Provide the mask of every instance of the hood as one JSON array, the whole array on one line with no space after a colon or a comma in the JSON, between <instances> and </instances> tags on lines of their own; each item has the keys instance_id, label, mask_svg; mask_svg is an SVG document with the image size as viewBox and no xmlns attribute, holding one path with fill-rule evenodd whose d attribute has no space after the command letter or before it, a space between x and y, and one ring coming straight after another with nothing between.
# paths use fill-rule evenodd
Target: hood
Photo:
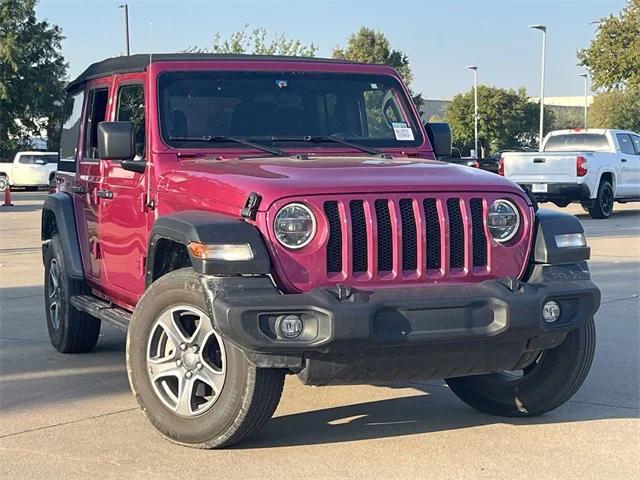
<instances>
[{"instance_id":1,"label":"hood","mask_svg":"<svg viewBox=\"0 0 640 480\"><path fill-rule=\"evenodd\" d=\"M168 190L195 196L221 200L228 206L240 207L244 204L249 193L256 192L262 196L261 211L266 210L276 200L288 197L301 197L317 194L406 192L438 192L450 191L523 193L519 187L503 177L477 169L438 161L401 157L385 159L368 156L311 157L307 159L283 158L255 158L224 160L210 158L180 159L179 168L166 173L162 183L166 183Z\"/></svg>"}]
</instances>

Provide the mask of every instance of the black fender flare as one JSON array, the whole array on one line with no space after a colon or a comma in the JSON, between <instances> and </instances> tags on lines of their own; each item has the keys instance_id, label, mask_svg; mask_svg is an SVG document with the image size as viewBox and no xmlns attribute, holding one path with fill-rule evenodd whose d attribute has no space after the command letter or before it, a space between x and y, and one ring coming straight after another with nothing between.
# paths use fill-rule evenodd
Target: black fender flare
<instances>
[{"instance_id":1,"label":"black fender flare","mask_svg":"<svg viewBox=\"0 0 640 480\"><path fill-rule=\"evenodd\" d=\"M187 246L192 242L207 244L249 244L253 252L253 259L246 261L239 261L229 262L213 260L204 260L193 256L187 248L193 269L198 273L206 275L265 275L271 272L271 263L269 255L260 231L253 225L239 218L233 217L218 213L202 211L182 211L159 217L154 223L149 237L148 258L146 273L146 284L149 285L153 279L156 248L160 240L165 239Z\"/></svg>"},{"instance_id":2,"label":"black fender flare","mask_svg":"<svg viewBox=\"0 0 640 480\"><path fill-rule=\"evenodd\" d=\"M48 246L48 241L52 238L54 231L58 233L62 244L68 274L72 278L78 280L84 280L84 273L76 224L75 212L72 197L67 194L62 192L58 192L47 196L42 207L41 228L41 238L43 242L43 254ZM55 220L55 229L50 225L51 215Z\"/></svg>"},{"instance_id":3,"label":"black fender flare","mask_svg":"<svg viewBox=\"0 0 640 480\"><path fill-rule=\"evenodd\" d=\"M535 243L533 253L534 263L556 265L577 263L590 259L590 247L586 246L582 247L567 247L559 248L556 244L555 236L561 234L580 233L584 233L583 227L578 218L570 214L553 210L540 208L536 213L536 228Z\"/></svg>"}]
</instances>

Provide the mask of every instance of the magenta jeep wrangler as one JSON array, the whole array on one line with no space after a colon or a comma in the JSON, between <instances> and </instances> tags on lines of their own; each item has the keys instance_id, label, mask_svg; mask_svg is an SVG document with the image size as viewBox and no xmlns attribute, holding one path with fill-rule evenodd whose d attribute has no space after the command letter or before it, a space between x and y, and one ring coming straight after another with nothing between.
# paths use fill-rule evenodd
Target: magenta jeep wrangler
<instances>
[{"instance_id":1,"label":"magenta jeep wrangler","mask_svg":"<svg viewBox=\"0 0 640 480\"><path fill-rule=\"evenodd\" d=\"M117 57L94 64L68 85L68 98L61 141L57 191L45 200L42 218L46 316L51 342L61 353L87 352L96 345L102 321L127 329L126 361L131 387L144 415L165 437L180 444L211 448L231 445L254 435L276 410L287 373L310 385L398 382L443 378L462 401L488 414L511 416L537 415L562 405L577 391L590 369L595 343L593 316L601 300L586 263L590 253L579 220L568 214L539 210L522 189L500 176L436 160L451 153L451 136L446 124L423 125L397 72L390 67L317 59L186 54Z\"/></svg>"}]
</instances>

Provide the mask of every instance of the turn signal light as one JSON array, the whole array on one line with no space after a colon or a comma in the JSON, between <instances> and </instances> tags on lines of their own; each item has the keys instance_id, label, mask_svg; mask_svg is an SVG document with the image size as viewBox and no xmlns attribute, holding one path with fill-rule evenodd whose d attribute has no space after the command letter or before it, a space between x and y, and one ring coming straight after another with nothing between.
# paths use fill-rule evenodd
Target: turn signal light
<instances>
[{"instance_id":1,"label":"turn signal light","mask_svg":"<svg viewBox=\"0 0 640 480\"><path fill-rule=\"evenodd\" d=\"M576 159L576 172L578 177L582 177L586 175L588 170L587 171L586 163L587 161L585 157L581 156L577 156Z\"/></svg>"}]
</instances>

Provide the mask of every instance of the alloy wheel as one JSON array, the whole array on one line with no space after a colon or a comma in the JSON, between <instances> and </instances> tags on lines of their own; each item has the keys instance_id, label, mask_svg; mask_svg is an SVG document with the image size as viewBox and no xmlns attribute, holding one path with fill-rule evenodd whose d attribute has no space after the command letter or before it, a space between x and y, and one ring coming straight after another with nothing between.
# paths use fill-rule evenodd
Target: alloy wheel
<instances>
[{"instance_id":1,"label":"alloy wheel","mask_svg":"<svg viewBox=\"0 0 640 480\"><path fill-rule=\"evenodd\" d=\"M159 317L152 328L147 347L147 370L153 389L164 405L178 415L185 417L192 417L200 415L210 409L220 397L226 378L226 355L221 337L214 331L211 320L203 311L192 306L180 305L165 310Z\"/></svg>"},{"instance_id":2,"label":"alloy wheel","mask_svg":"<svg viewBox=\"0 0 640 480\"><path fill-rule=\"evenodd\" d=\"M50 264L49 273L48 291L49 303L49 307L51 323L54 329L58 330L60 326L60 310L61 306L60 283L60 269L57 260L53 259Z\"/></svg>"}]
</instances>

